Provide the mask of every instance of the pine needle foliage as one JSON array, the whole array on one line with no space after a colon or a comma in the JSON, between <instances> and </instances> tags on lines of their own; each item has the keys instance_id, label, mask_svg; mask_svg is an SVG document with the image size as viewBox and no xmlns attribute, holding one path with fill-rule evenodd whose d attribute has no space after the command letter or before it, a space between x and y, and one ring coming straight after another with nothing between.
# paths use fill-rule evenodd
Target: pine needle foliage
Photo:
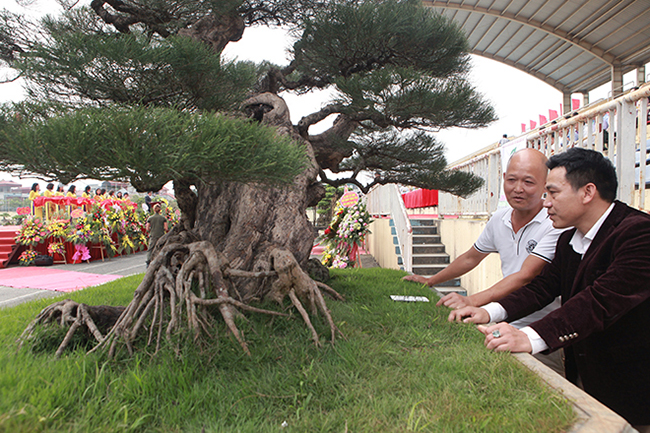
<instances>
[{"instance_id":1,"label":"pine needle foliage","mask_svg":"<svg viewBox=\"0 0 650 433\"><path fill-rule=\"evenodd\" d=\"M441 185L440 189L461 197L467 196L484 184L482 179L467 172L456 170L451 171L445 169L446 162L443 155L445 146L436 141L435 137L422 131L418 131L407 134L402 134L394 130L367 132L363 134L355 134L348 144L354 149L353 156L345 161L344 169L355 171L361 167L365 167L373 171L381 183L395 183L411 185L426 188L430 185Z\"/></svg>"},{"instance_id":2,"label":"pine needle foliage","mask_svg":"<svg viewBox=\"0 0 650 433\"><path fill-rule=\"evenodd\" d=\"M107 0L91 2L88 6L69 2L69 8L60 17L47 17L37 26L29 27L11 14L0 15L0 59L13 67L29 83L28 94L32 101L63 104L71 108L123 106L163 107L167 109L238 116L249 108L245 102L254 94L292 92L304 95L314 89L330 88L334 97L317 111L303 117L293 128L312 147L321 172L320 181L336 186L352 182L366 192L375 183L399 182L468 196L482 181L472 175L447 172L443 148L419 133L432 134L447 127L480 128L497 119L493 108L468 81L469 59L467 40L460 26L417 0L205 0L145 0L129 1ZM249 25L286 26L295 38L288 66L226 60L222 55L225 46L240 39ZM142 165L141 184L157 186L167 175ZM310 135L310 127L331 115L338 116L336 124L322 134ZM131 167L112 167L117 173L139 181ZM379 170L384 176L367 183L360 174ZM360 133L379 138L374 152L369 141L358 140ZM100 167L84 172L114 176L113 171ZM328 179L325 170L345 174L349 178ZM50 170L42 176L64 175L67 169ZM190 170L188 179L203 176ZM86 165L85 155L75 155ZM71 174L60 181L77 178ZM70 159L76 157L71 148Z\"/></svg>"},{"instance_id":3,"label":"pine needle foliage","mask_svg":"<svg viewBox=\"0 0 650 433\"><path fill-rule=\"evenodd\" d=\"M441 16L433 13L416 0L402 1L391 0L379 2L361 2L353 8L348 2L333 2L314 17L304 20L304 32L300 40L294 44L293 51L299 72L317 76L322 80L331 82L337 77L347 78L357 73L380 69L387 66L412 67L431 77L440 77L466 72L468 67L467 43L461 29Z\"/></svg>"},{"instance_id":4,"label":"pine needle foliage","mask_svg":"<svg viewBox=\"0 0 650 433\"><path fill-rule=\"evenodd\" d=\"M196 109L216 111L230 111L237 107L246 97L257 78L256 66L249 62L226 62L206 45L189 38L179 37L162 38L139 31L122 34L100 23L90 10L81 8L68 12L58 19L48 17L43 20L46 39L35 44L30 52L22 57L17 66L30 77L29 95L36 100L49 100L62 101L75 105L92 103L107 104L153 105L181 109Z\"/></svg>"},{"instance_id":5,"label":"pine needle foliage","mask_svg":"<svg viewBox=\"0 0 650 433\"><path fill-rule=\"evenodd\" d=\"M1 169L23 176L39 176L45 179L57 179L65 183L84 178L98 179L127 180L140 190L159 190L166 182L183 178L198 182L204 179L257 182L276 184L290 182L304 167L307 161L303 148L272 129L247 120L212 114L202 114L159 107L131 107L127 108L114 107L86 108L66 113L50 113L29 119L21 117L17 121L14 110L8 109L0 119L0 145Z\"/></svg>"}]
</instances>

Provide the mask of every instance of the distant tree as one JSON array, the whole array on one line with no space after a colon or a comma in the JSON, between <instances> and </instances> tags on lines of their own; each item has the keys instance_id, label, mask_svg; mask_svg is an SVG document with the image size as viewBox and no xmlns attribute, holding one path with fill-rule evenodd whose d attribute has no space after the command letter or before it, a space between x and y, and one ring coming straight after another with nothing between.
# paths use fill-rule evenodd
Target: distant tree
<instances>
[{"instance_id":1,"label":"distant tree","mask_svg":"<svg viewBox=\"0 0 650 433\"><path fill-rule=\"evenodd\" d=\"M0 55L28 80L29 103L5 110L0 141L1 167L16 173L56 178L64 182L85 178L129 180L139 191L157 190L166 182L173 181L183 223L161 241L155 258L135 296L106 341L130 343L142 326L140 318L152 313L154 300L171 295L170 321L188 304L189 324L197 334L208 321L202 305L216 304L229 327L246 348L232 320L236 309L248 309L251 302L264 298L281 302L288 297L301 314L317 343L319 338L303 305L327 317L333 340L337 332L320 291L335 292L309 279L301 269L309 257L314 235L304 210L319 203L325 192L324 184L335 186L351 183L366 191L375 184L400 183L466 195L476 190L483 180L462 171L447 171L443 147L431 133L449 127L480 128L495 119L493 110L466 80L469 64L466 39L458 26L415 0L229 0L211 1L177 0L92 0L89 7L72 7L61 17L44 19L39 33L27 32L24 20L5 13L0 32ZM239 40L247 26L287 26L295 37L288 66L224 60L220 54L228 43ZM282 92L304 93L325 88L334 89L334 99L293 125ZM337 116L332 127L319 134L310 134L310 127L331 115ZM370 182L363 182L362 172L376 173ZM262 125L275 128L271 138ZM290 185L277 185L291 177ZM193 280L200 288L189 290Z\"/></svg>"},{"instance_id":2,"label":"distant tree","mask_svg":"<svg viewBox=\"0 0 650 433\"><path fill-rule=\"evenodd\" d=\"M335 205L337 200L343 195L344 191L344 187L338 187L336 188L330 185L326 185L326 191L324 196L318 203L316 207L317 209L317 216L318 214L317 224L322 225L327 225L332 218Z\"/></svg>"}]
</instances>

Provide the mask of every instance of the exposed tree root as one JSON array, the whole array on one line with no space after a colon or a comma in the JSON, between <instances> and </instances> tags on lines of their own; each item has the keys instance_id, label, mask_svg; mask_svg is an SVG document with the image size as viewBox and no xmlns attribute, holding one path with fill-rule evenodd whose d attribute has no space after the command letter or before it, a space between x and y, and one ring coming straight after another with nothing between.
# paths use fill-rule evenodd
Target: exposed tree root
<instances>
[{"instance_id":1,"label":"exposed tree root","mask_svg":"<svg viewBox=\"0 0 650 433\"><path fill-rule=\"evenodd\" d=\"M20 338L21 342L31 337L36 326L51 323L57 323L70 327L56 354L61 355L78 329L85 329L98 343L91 351L106 350L111 358L120 347L125 347L131 355L137 339L139 344L146 340L146 345L151 347L155 343L155 352L159 351L163 335L169 342L174 335L188 328L196 341L202 334L212 337L210 333L213 316L209 311L212 306L216 307L230 332L238 342L245 353L251 355L242 333L236 325L235 319L244 312L249 312L288 317L286 313L253 307L237 299L236 280L240 278L275 279L266 297L282 305L287 296L310 330L314 343L320 345L319 338L306 309L314 316L322 313L330 327L332 344L338 332L342 335L335 325L321 293L321 289L335 299L343 300L342 296L324 284L313 281L300 267L292 254L282 248L275 248L270 251L271 270L254 272L232 269L224 255L216 251L211 243L203 241L195 242L193 238L180 234L167 237L167 244L159 248L132 300L127 307L93 307L67 300L50 305L27 327ZM102 311L107 311L112 319L107 323L102 317ZM104 320L100 327L97 320Z\"/></svg>"},{"instance_id":2,"label":"exposed tree root","mask_svg":"<svg viewBox=\"0 0 650 433\"><path fill-rule=\"evenodd\" d=\"M52 304L41 311L39 315L28 325L19 338L19 348L26 341L31 338L37 325L45 325L51 323L57 323L62 327L69 326L67 333L56 351L56 355L58 358L69 345L76 331L80 328L85 330L100 344L104 339L102 332L107 332L114 324L126 308L122 306L91 306L84 304L80 304L68 299Z\"/></svg>"},{"instance_id":3,"label":"exposed tree root","mask_svg":"<svg viewBox=\"0 0 650 433\"><path fill-rule=\"evenodd\" d=\"M276 248L271 251L272 268L279 274L277 280L273 283L272 288L267 297L281 304L287 295L290 299L293 305L300 313L311 333L315 344L320 346L319 338L302 303L306 303L310 309L312 315L316 316L319 311L324 315L330 327L332 345L338 333L343 336L341 332L335 325L322 295L316 282L309 277L301 268L291 253L284 249ZM342 299L342 296L332 289L321 283L322 286L326 286L329 294Z\"/></svg>"}]
</instances>

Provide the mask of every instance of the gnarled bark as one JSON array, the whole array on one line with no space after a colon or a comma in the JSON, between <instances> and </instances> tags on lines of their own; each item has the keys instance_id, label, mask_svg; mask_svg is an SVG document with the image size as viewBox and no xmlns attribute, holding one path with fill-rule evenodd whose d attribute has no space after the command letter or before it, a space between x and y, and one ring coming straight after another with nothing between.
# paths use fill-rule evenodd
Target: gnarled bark
<instances>
[{"instance_id":1,"label":"gnarled bark","mask_svg":"<svg viewBox=\"0 0 650 433\"><path fill-rule=\"evenodd\" d=\"M25 331L22 340L29 338L36 325L59 321L71 326L56 355L63 352L74 333L80 328L88 329L98 343L92 350L106 350L111 357L121 345L132 353L139 337L146 336L146 343L159 349L163 337L170 341L174 335L188 329L196 340L204 335L214 338L211 331L213 319L207 307L216 306L222 319L245 353L251 353L234 319L243 312L287 316L286 313L253 307L252 303L263 300L272 300L284 308L285 302L295 308L311 333L314 343L320 346L320 338L309 317L323 316L329 325L332 344L339 333L320 290L337 300L344 298L324 284L314 282L302 268L307 263L314 240L313 228L306 215L306 208L321 196L322 190L316 181L318 170L310 144L294 131L289 119L289 112L283 100L272 94L261 94L246 102L250 113L277 127L279 133L290 134L298 146L304 146L310 162L292 185L280 188L227 182L197 185L197 195L191 190L189 181L177 182L179 202L183 215L181 223L159 240L152 253L153 259L132 300L108 331L97 332L97 317L91 313L96 308L70 302L46 308Z\"/></svg>"}]
</instances>

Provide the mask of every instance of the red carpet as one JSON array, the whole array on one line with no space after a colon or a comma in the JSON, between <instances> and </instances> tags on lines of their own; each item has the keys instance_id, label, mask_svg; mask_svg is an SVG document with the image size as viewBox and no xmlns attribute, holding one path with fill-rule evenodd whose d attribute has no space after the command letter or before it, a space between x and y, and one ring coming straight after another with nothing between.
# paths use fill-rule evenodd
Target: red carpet
<instances>
[{"instance_id":1,"label":"red carpet","mask_svg":"<svg viewBox=\"0 0 650 433\"><path fill-rule=\"evenodd\" d=\"M75 291L87 287L97 285L120 278L122 277L118 275L103 275L69 271L39 267L29 266L31 267L16 267L0 269L0 286L7 286L17 288L28 288L68 292Z\"/></svg>"}]
</instances>

